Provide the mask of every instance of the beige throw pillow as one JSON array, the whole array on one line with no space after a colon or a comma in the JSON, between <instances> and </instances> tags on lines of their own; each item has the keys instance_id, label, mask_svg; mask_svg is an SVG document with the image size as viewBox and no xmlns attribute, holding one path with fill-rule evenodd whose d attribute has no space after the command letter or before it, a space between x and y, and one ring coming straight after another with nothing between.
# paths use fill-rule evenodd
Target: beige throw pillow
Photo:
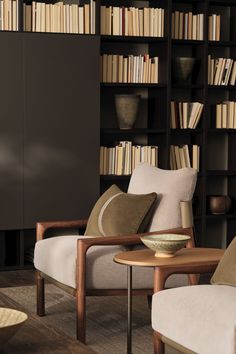
<instances>
[{"instance_id":1,"label":"beige throw pillow","mask_svg":"<svg viewBox=\"0 0 236 354\"><path fill-rule=\"evenodd\" d=\"M211 284L226 285L236 286L236 237L234 237L234 238L226 250L217 267L211 279Z\"/></svg>"},{"instance_id":2,"label":"beige throw pillow","mask_svg":"<svg viewBox=\"0 0 236 354\"><path fill-rule=\"evenodd\" d=\"M85 235L94 236L114 236L144 232L151 219L157 196L156 192L143 195L128 194L121 191L116 185L112 185L99 199L96 203L90 215L85 233Z\"/></svg>"}]
</instances>

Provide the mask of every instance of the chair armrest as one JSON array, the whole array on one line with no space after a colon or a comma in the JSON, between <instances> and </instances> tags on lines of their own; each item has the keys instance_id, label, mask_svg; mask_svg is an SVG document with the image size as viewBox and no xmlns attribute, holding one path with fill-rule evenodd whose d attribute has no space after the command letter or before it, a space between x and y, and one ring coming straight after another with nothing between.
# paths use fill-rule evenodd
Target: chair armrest
<instances>
[{"instance_id":1,"label":"chair armrest","mask_svg":"<svg viewBox=\"0 0 236 354\"><path fill-rule=\"evenodd\" d=\"M157 234L174 233L179 234L183 234L191 236L192 234L192 228L184 228L180 227L178 228L172 229L153 232L149 232L140 234L131 234L119 236L112 236L98 237L92 238L78 239L77 244L77 275L76 277L77 289L81 294L85 295L86 291L86 255L88 250L91 246L100 245L108 246L111 245L129 245L143 242L140 239L141 236Z\"/></svg>"},{"instance_id":2,"label":"chair armrest","mask_svg":"<svg viewBox=\"0 0 236 354\"><path fill-rule=\"evenodd\" d=\"M72 228L76 227L79 228L86 227L87 225L87 220L85 219L86 220L82 220L62 221L54 221L38 222L36 226L36 240L38 241L44 239L46 231L53 228Z\"/></svg>"},{"instance_id":3,"label":"chair armrest","mask_svg":"<svg viewBox=\"0 0 236 354\"><path fill-rule=\"evenodd\" d=\"M102 245L106 246L115 245L131 245L133 244L142 243L142 242L140 238L142 236L171 233L182 234L183 234L191 236L192 230L192 228L185 228L179 227L179 228L164 230L144 233L136 234L132 234L117 236L111 236L99 237L80 239L77 242L78 250L78 254L82 252L82 253L86 253L88 249L92 246L97 245Z\"/></svg>"}]
</instances>

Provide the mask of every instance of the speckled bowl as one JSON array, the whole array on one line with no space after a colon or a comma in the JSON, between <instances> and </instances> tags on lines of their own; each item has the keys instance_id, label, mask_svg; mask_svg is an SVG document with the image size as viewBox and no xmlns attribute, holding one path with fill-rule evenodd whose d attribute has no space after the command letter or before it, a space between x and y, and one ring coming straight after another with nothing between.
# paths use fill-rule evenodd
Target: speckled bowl
<instances>
[{"instance_id":1,"label":"speckled bowl","mask_svg":"<svg viewBox=\"0 0 236 354\"><path fill-rule=\"evenodd\" d=\"M0 348L2 348L7 342L17 331L23 324L27 319L29 317L25 313L20 311L8 308L4 308L0 307Z\"/></svg>"},{"instance_id":2,"label":"speckled bowl","mask_svg":"<svg viewBox=\"0 0 236 354\"><path fill-rule=\"evenodd\" d=\"M186 244L190 238L189 236L177 234L161 234L159 235L155 235L141 236L141 241L149 248L155 252L155 256L158 257L167 258L174 257L176 252L182 248L185 247Z\"/></svg>"}]
</instances>

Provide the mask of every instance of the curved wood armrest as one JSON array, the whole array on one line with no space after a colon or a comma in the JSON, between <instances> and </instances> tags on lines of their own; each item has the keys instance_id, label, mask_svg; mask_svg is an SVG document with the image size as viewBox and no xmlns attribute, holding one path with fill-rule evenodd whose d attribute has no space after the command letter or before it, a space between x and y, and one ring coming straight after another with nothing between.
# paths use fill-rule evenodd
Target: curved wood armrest
<instances>
[{"instance_id":1,"label":"curved wood armrest","mask_svg":"<svg viewBox=\"0 0 236 354\"><path fill-rule=\"evenodd\" d=\"M130 234L118 236L111 236L99 237L80 239L77 242L78 249L78 253L83 252L81 253L86 253L88 249L92 246L97 245L130 245L139 243L143 243L142 242L140 238L142 236L157 234L163 234L170 233L183 234L191 236L192 234L192 228L184 228L180 227L180 228L171 229L151 232L136 234Z\"/></svg>"},{"instance_id":2,"label":"curved wood armrest","mask_svg":"<svg viewBox=\"0 0 236 354\"><path fill-rule=\"evenodd\" d=\"M132 234L117 236L111 236L88 238L82 239L78 239L77 244L77 277L76 275L77 289L80 294L85 294L86 290L86 255L88 250L91 246L100 245L108 246L111 245L130 245L134 244L141 243L140 236L158 234L172 233L190 235L192 238L193 232L192 228L184 228L180 227L180 228L171 229L153 232L149 232L140 234Z\"/></svg>"},{"instance_id":3,"label":"curved wood armrest","mask_svg":"<svg viewBox=\"0 0 236 354\"><path fill-rule=\"evenodd\" d=\"M36 237L37 241L44 239L46 231L49 229L56 228L82 228L87 226L87 221L85 218L84 220L80 220L64 221L54 221L38 222L36 226Z\"/></svg>"}]
</instances>

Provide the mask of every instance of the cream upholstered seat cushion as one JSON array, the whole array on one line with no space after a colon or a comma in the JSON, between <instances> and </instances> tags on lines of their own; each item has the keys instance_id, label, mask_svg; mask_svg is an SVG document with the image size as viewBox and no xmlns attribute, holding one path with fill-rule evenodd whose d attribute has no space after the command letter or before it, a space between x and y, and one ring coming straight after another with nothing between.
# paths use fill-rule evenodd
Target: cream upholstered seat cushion
<instances>
[{"instance_id":1,"label":"cream upholstered seat cushion","mask_svg":"<svg viewBox=\"0 0 236 354\"><path fill-rule=\"evenodd\" d=\"M60 282L73 288L76 288L76 268L77 246L77 240L88 236L59 236L42 240L37 242L35 248L34 260L35 268L41 271L52 278ZM124 250L119 246L92 246L88 251L86 269L86 284L88 289L127 289L127 267L114 262L113 259L116 254ZM133 289L149 288L153 288L153 271L151 268L133 267ZM174 277L167 282L167 286L177 286L177 284L183 283L183 278L180 274L179 278Z\"/></svg>"},{"instance_id":2,"label":"cream upholstered seat cushion","mask_svg":"<svg viewBox=\"0 0 236 354\"><path fill-rule=\"evenodd\" d=\"M153 295L152 306L152 327L161 334L179 344L199 354L236 354L236 287L221 285L199 285L166 290Z\"/></svg>"},{"instance_id":3,"label":"cream upholstered seat cushion","mask_svg":"<svg viewBox=\"0 0 236 354\"><path fill-rule=\"evenodd\" d=\"M128 193L139 194L146 194L152 192L157 192L157 207L148 231L156 231L180 227L182 224L180 210L180 201L188 201L192 200L193 194L195 189L197 177L197 170L190 168L185 168L177 170L164 170L151 166L145 163L137 166L133 173L129 184Z\"/></svg>"}]
</instances>

